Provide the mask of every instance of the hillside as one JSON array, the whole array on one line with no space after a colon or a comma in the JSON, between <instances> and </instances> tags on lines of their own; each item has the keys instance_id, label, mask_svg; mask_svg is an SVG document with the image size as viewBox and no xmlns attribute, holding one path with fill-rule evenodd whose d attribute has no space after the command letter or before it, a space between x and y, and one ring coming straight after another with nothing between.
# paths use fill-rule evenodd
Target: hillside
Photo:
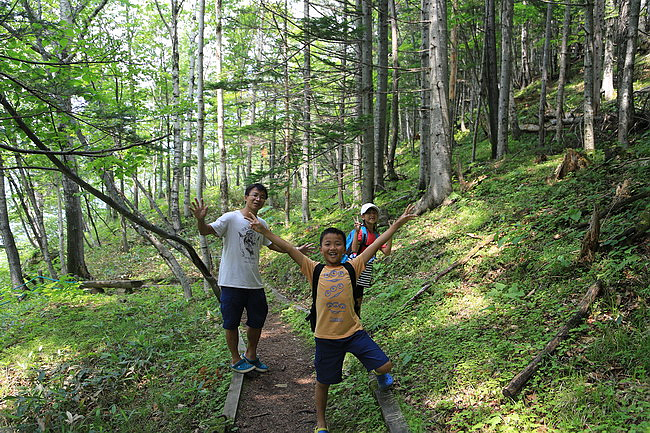
<instances>
[{"instance_id":1,"label":"hillside","mask_svg":"<svg viewBox=\"0 0 650 433\"><path fill-rule=\"evenodd\" d=\"M537 164L537 151L521 141L512 149L512 156L495 163L479 152L479 162L469 165L469 144L458 145L454 155L465 165L464 180L474 185L463 191L458 187L446 205L425 214L401 229L395 238L392 255L380 259L375 266L375 284L366 294L361 319L395 363L396 393L413 432L445 431L520 432L624 431L643 432L650 428L648 395L650 317L648 313L650 244L647 236L629 240L618 236L634 227L647 227L649 207L647 197L612 211L613 202L650 192L650 142L639 140L632 154L606 161L602 152L591 156L588 166L557 181L551 179L565 152L549 155L546 161ZM20 431L39 431L39 424L64 431L181 431L215 431L224 422L217 418L229 380L216 300L203 292L201 282L194 283L195 300L186 303L178 286L164 283L170 275L155 254L134 236L129 253L118 252L119 241L104 232L104 242L87 255L95 278L131 277L151 280L143 289L130 296L89 295L69 284L50 282L24 294L22 302L3 289L0 394L4 428L21 426ZM358 361L346 361L344 382L333 388L330 400L330 423L336 432L381 431L385 429L366 385L367 378ZM359 205L339 211L328 188L314 190L312 222L284 228L280 211L268 208L261 212L274 230L296 243L317 242L320 231L330 225L350 230ZM595 281L603 282L604 290L591 307L587 321L574 330L513 399L502 396L502 388L525 367L576 311L578 302ZM309 289L289 257L268 251L261 262L266 281L300 304L308 305ZM419 194L413 187L417 169L416 156L406 152L400 155L402 179L376 198L384 221L393 219ZM593 207L604 211L600 236L601 249L590 263L577 260ZM288 307L282 314L309 342L310 336L302 315ZM439 276L475 248L475 253L463 264ZM195 237L192 221L187 221L188 236ZM219 242L212 242L213 251L219 251ZM478 149L488 152L484 142Z\"/></svg>"}]
</instances>

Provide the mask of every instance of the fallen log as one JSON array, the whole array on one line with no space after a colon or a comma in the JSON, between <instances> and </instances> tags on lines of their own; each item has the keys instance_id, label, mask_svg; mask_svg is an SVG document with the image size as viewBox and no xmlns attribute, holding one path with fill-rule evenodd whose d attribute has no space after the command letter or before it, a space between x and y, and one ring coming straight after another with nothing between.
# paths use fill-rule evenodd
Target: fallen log
<instances>
[{"instance_id":1,"label":"fallen log","mask_svg":"<svg viewBox=\"0 0 650 433\"><path fill-rule=\"evenodd\" d=\"M457 267L463 265L469 261L479 250L494 240L494 233L486 238L480 243L473 248L470 252L461 259L458 260L448 267L439 273L434 277L432 282L426 284L414 295L402 305L403 306L394 312L399 311L411 302L417 298L424 292L430 288L432 284L436 282L445 275Z\"/></svg>"},{"instance_id":2,"label":"fallen log","mask_svg":"<svg viewBox=\"0 0 650 433\"><path fill-rule=\"evenodd\" d=\"M566 338L570 330L579 325L588 314L589 308L600 292L602 288L602 282L596 281L588 290L580 302L578 310L559 331L553 339L548 342L544 348L522 371L518 373L502 391L503 395L507 397L512 397L518 393L531 376L535 373L543 359L554 352L560 342Z\"/></svg>"},{"instance_id":3,"label":"fallen log","mask_svg":"<svg viewBox=\"0 0 650 433\"><path fill-rule=\"evenodd\" d=\"M630 197L622 199L618 201L614 204L608 208L603 210L599 214L599 219L603 219L610 214L615 212L621 209L634 202L645 198L650 197L650 191L646 191ZM583 228L588 226L590 224L588 222L584 222L577 225L577 228Z\"/></svg>"},{"instance_id":4,"label":"fallen log","mask_svg":"<svg viewBox=\"0 0 650 433\"><path fill-rule=\"evenodd\" d=\"M99 280L95 281L80 281L80 288L90 289L90 293L104 293L104 288L115 288L122 291L122 293L131 293L134 288L138 288L143 285L144 281L140 280Z\"/></svg>"}]
</instances>

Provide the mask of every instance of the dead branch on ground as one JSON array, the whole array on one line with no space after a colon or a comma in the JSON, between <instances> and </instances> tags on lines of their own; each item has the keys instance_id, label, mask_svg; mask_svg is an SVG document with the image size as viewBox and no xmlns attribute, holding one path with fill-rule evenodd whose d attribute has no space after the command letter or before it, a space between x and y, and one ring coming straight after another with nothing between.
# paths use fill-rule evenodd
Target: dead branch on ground
<instances>
[{"instance_id":1,"label":"dead branch on ground","mask_svg":"<svg viewBox=\"0 0 650 433\"><path fill-rule=\"evenodd\" d=\"M561 341L566 338L570 330L579 325L587 315L591 305L602 290L602 282L596 281L588 290L580 302L578 310L559 331L554 338L547 343L545 347L522 371L518 373L502 391L503 395L507 397L512 397L517 394L529 379L537 370L542 360L547 356L553 353Z\"/></svg>"}]
</instances>

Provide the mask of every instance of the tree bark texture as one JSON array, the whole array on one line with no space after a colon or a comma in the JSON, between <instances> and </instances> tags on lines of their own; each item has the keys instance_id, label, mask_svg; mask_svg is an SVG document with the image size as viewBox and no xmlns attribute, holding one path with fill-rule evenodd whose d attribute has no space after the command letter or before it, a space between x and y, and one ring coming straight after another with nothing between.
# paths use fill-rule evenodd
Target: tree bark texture
<instances>
[{"instance_id":1,"label":"tree bark texture","mask_svg":"<svg viewBox=\"0 0 650 433\"><path fill-rule=\"evenodd\" d=\"M431 93L431 141L423 145L430 146L430 162L429 185L424 195L416 205L416 212L421 213L428 209L432 209L440 204L448 197L452 190L451 177L452 172L451 163L451 146L452 142L450 120L448 82L447 31L447 22L445 0L431 0L429 15L431 20L430 35L430 59L432 88Z\"/></svg>"},{"instance_id":2,"label":"tree bark texture","mask_svg":"<svg viewBox=\"0 0 650 433\"><path fill-rule=\"evenodd\" d=\"M8 209L5 191L5 175L3 158L0 155L0 231L9 269L11 283L14 288L22 286L24 283L21 264L20 257L10 225Z\"/></svg>"}]
</instances>

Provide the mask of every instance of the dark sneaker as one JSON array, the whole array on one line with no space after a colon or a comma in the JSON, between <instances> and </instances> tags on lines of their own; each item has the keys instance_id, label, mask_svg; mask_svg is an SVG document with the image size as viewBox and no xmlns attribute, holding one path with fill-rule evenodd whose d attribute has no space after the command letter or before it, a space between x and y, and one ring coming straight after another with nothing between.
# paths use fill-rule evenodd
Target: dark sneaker
<instances>
[{"instance_id":1,"label":"dark sneaker","mask_svg":"<svg viewBox=\"0 0 650 433\"><path fill-rule=\"evenodd\" d=\"M388 389L393 385L394 381L393 376L388 373L387 373L380 375L376 375L376 377L378 384L379 389L383 391Z\"/></svg>"},{"instance_id":2,"label":"dark sneaker","mask_svg":"<svg viewBox=\"0 0 650 433\"><path fill-rule=\"evenodd\" d=\"M242 359L235 364L230 367L232 370L238 373L246 373L251 371L255 369L255 366L251 364L244 359Z\"/></svg>"},{"instance_id":3,"label":"dark sneaker","mask_svg":"<svg viewBox=\"0 0 650 433\"><path fill-rule=\"evenodd\" d=\"M258 359L257 357L255 360L251 360L247 358L244 354L242 354L242 358L249 364L254 366L254 368L257 372L261 372L263 373L268 371L269 367Z\"/></svg>"}]
</instances>

